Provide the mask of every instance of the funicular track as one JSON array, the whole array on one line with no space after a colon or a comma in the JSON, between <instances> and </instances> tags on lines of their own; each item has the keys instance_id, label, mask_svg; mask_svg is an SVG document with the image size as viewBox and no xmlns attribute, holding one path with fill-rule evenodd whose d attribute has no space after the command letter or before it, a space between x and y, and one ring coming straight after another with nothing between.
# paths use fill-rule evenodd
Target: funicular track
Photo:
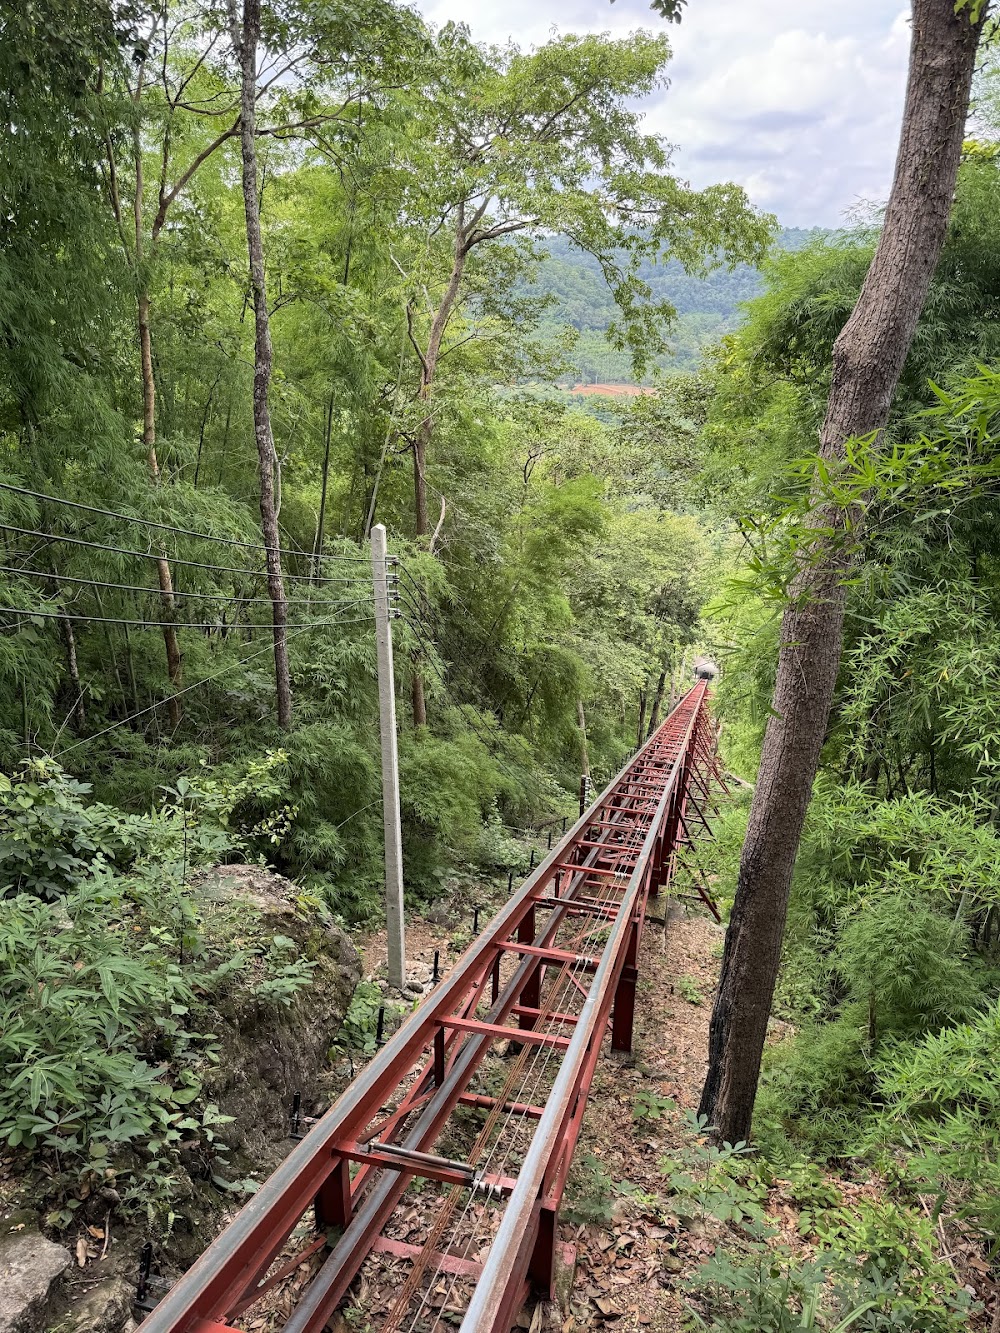
<instances>
[{"instance_id":1,"label":"funicular track","mask_svg":"<svg viewBox=\"0 0 1000 1333\"><path fill-rule=\"evenodd\" d=\"M378 1307L365 1309L366 1322L380 1333L435 1333L460 1321L463 1333L507 1333L530 1287L548 1298L554 1281L559 1207L604 1037L620 1053L631 1049L638 952L648 900L669 884L694 819L704 822L716 765L704 682L698 683L476 939L446 977L298 1145L229 1226L141 1324L142 1333L220 1333L243 1328L253 1306L309 1260L317 1269L280 1327L286 1333L320 1333L359 1274L377 1265L382 1275Z\"/></svg>"}]
</instances>

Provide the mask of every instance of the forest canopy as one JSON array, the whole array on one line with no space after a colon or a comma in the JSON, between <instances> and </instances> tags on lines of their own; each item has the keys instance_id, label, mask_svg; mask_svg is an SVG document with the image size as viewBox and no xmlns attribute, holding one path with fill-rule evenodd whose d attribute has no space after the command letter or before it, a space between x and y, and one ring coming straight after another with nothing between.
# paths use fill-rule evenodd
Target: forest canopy
<instances>
[{"instance_id":1,"label":"forest canopy","mask_svg":"<svg viewBox=\"0 0 1000 1333\"><path fill-rule=\"evenodd\" d=\"M978 75L975 137L960 143L923 298L869 426L831 435L831 408L847 378L893 358L844 354L899 224L893 201L843 230L782 226L728 181L695 190L642 110L669 83L671 3L630 35L556 33L536 47L484 44L461 22L436 27L394 0L346 4L31 1L0 5L0 973L0 1130L11 1178L52 1235L66 1233L103 1172L119 1170L116 1207L169 1237L196 1189L242 1193L217 1142L219 1109L207 1092L221 1055L214 1027L240 977L276 1013L307 992L323 962L314 937L216 932L197 886L218 866L269 867L291 881L292 914L361 936L379 923L386 883L370 531L388 529L406 903L414 911L448 905L460 884L510 885L577 810L582 776L600 785L658 728L707 656L723 668L712 705L732 797L691 875L740 929L755 837L773 768L758 771L787 716L789 660L831 605L841 617L825 646L832 704L814 709L816 769L794 784L805 827L788 852L788 926L774 936L774 988L756 1007L763 1062L734 1144L694 1117L702 1182L674 1173L644 1217L682 1217L687 1195L728 1230L693 1288L701 1328L955 1329L978 1324L943 1239L996 1276L1000 1119L993 1067L1000 997L997 813L1000 808L1000 152L992 46ZM809 1255L770 1251L758 1205L779 1178L801 1191ZM351 1056L375 1052L379 999L362 982L344 1019ZM873 1203L859 1215L830 1199L862 1172ZM666 1116L667 1099L650 1091L635 1122ZM981 25L984 6L957 6L943 17Z\"/></svg>"}]
</instances>

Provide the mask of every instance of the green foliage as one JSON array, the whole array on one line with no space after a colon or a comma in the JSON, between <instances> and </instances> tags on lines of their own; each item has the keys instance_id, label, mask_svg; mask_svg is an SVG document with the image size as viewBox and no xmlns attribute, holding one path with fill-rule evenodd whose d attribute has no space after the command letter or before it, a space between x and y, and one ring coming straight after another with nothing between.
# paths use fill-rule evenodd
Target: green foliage
<instances>
[{"instance_id":1,"label":"green foliage","mask_svg":"<svg viewBox=\"0 0 1000 1333\"><path fill-rule=\"evenodd\" d=\"M692 1310L692 1327L707 1328L720 1333L781 1333L804 1329L822 1329L832 1333L843 1333L850 1328L878 1333L904 1328L933 1333L949 1333L967 1326L968 1299L949 1290L943 1296L939 1287L901 1270L887 1275L873 1262L854 1263L839 1253L816 1260L793 1260L779 1249L760 1246L743 1259L720 1252L703 1266L692 1285L708 1308L708 1318Z\"/></svg>"},{"instance_id":2,"label":"green foliage","mask_svg":"<svg viewBox=\"0 0 1000 1333\"><path fill-rule=\"evenodd\" d=\"M697 1006L703 1004L704 994L697 980L688 976L681 976L676 983L677 991L686 1002Z\"/></svg>"},{"instance_id":3,"label":"green foliage","mask_svg":"<svg viewBox=\"0 0 1000 1333\"><path fill-rule=\"evenodd\" d=\"M730 1333L808 1329L843 1330L853 1328L875 1333L903 1328L932 1333L947 1333L967 1326L970 1303L947 1264L934 1257L932 1220L891 1203L861 1202L857 1211L820 1206L810 1217L821 1244L814 1258L795 1255L766 1228L737 1251L720 1247L687 1284L698 1302L690 1311L691 1326ZM835 1201L835 1192L812 1183L809 1194L817 1204ZM750 1195L743 1208L754 1206Z\"/></svg>"},{"instance_id":4,"label":"green foliage","mask_svg":"<svg viewBox=\"0 0 1000 1333\"><path fill-rule=\"evenodd\" d=\"M869 999L869 1040L874 1047L878 1032L904 1036L919 1034L970 1013L982 995L974 972L956 951L955 924L916 900L916 894L896 891L869 898L843 928L834 955L834 965L852 997Z\"/></svg>"},{"instance_id":5,"label":"green foliage","mask_svg":"<svg viewBox=\"0 0 1000 1333\"><path fill-rule=\"evenodd\" d=\"M589 1153L576 1153L574 1157L567 1184L563 1207L563 1214L569 1222L584 1224L593 1223L607 1225L613 1219L614 1182L608 1170L599 1158Z\"/></svg>"},{"instance_id":6,"label":"green foliage","mask_svg":"<svg viewBox=\"0 0 1000 1333\"><path fill-rule=\"evenodd\" d=\"M126 866L151 845L154 822L141 816L129 816L98 802L86 802L92 787L65 774L51 759L27 761L12 780L0 774L0 894L6 897L25 892L50 901L58 899L82 879L110 865Z\"/></svg>"},{"instance_id":7,"label":"green foliage","mask_svg":"<svg viewBox=\"0 0 1000 1333\"><path fill-rule=\"evenodd\" d=\"M368 1056L375 1054L379 1010L385 1009L387 1025L384 1030L388 1032L393 1020L398 1018L402 1011L398 1005L388 1004L376 983L362 981L356 986L337 1037L337 1046Z\"/></svg>"},{"instance_id":8,"label":"green foliage","mask_svg":"<svg viewBox=\"0 0 1000 1333\"><path fill-rule=\"evenodd\" d=\"M767 1191L757 1177L743 1169L743 1160L751 1150L745 1143L715 1145L702 1139L707 1127L707 1119L687 1111L686 1118L689 1135L683 1146L660 1163L670 1190L664 1206L670 1213L683 1220L704 1222L709 1215L720 1222L730 1224L752 1235L760 1234L765 1222L761 1206Z\"/></svg>"},{"instance_id":9,"label":"green foliage","mask_svg":"<svg viewBox=\"0 0 1000 1333\"><path fill-rule=\"evenodd\" d=\"M23 895L5 902L0 937L2 976L0 983L0 1050L6 1075L0 1091L0 1134L22 1162L26 1155L46 1163L49 1180L45 1196L56 1203L47 1220L52 1227L67 1227L80 1203L79 1182L116 1176L126 1210L170 1214L174 1191L184 1191L190 1167L197 1162L226 1185L226 1149L217 1132L229 1121L203 1093L203 1081L218 1058L214 1034L198 1030L197 1015L204 1015L209 976L164 958L161 943L169 933L139 910L123 921L120 911L120 886L106 873L56 907Z\"/></svg>"},{"instance_id":10,"label":"green foliage","mask_svg":"<svg viewBox=\"0 0 1000 1333\"><path fill-rule=\"evenodd\" d=\"M972 1220L992 1243L1000 1229L1000 1211L997 1206L1000 1177L1000 1102L992 1072L1000 1023L1000 1010L996 1001L972 1019L924 1036L919 1042L896 1048L877 1065L878 1089L885 1108L870 1130L874 1142L903 1143L908 1151L903 1176L927 1189L954 1189L960 1213Z\"/></svg>"},{"instance_id":11,"label":"green foliage","mask_svg":"<svg viewBox=\"0 0 1000 1333\"><path fill-rule=\"evenodd\" d=\"M255 988L255 994L266 1004L275 1004L287 1008L299 992L309 986L317 962L296 956L296 942L284 935L274 935L264 958L266 976Z\"/></svg>"},{"instance_id":12,"label":"green foliage","mask_svg":"<svg viewBox=\"0 0 1000 1333\"><path fill-rule=\"evenodd\" d=\"M633 1121L637 1122L646 1121L658 1121L666 1114L673 1111L676 1105L672 1098L665 1097L648 1090L642 1089L636 1095L633 1107Z\"/></svg>"},{"instance_id":13,"label":"green foliage","mask_svg":"<svg viewBox=\"0 0 1000 1333\"><path fill-rule=\"evenodd\" d=\"M179 779L162 807L146 817L128 816L86 798L88 790L49 761L32 761L5 789L5 815L14 879L0 907L0 1135L20 1163L31 1161L45 1169L51 1226L69 1226L89 1176L115 1178L127 1209L169 1218L176 1193L189 1189L192 1167L224 1188L243 1191L246 1182L230 1181L222 1129L228 1121L206 1093L219 1059L219 1041L212 1029L214 1007L242 978L251 979L253 1005L287 1007L310 982L317 962L300 957L288 935L248 936L236 951L217 927L204 929L197 896L186 884L191 868L235 843L224 826L243 793L238 783L228 795L214 784ZM275 761L264 759L255 775L263 785ZM204 824L196 810L204 797Z\"/></svg>"}]
</instances>

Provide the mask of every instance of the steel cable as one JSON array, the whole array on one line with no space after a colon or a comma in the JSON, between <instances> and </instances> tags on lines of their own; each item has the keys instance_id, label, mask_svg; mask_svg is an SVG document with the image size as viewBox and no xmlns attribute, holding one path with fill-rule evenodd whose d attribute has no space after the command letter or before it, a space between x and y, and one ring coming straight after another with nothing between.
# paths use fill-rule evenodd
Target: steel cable
<instances>
[{"instance_id":1,"label":"steel cable","mask_svg":"<svg viewBox=\"0 0 1000 1333\"><path fill-rule=\"evenodd\" d=\"M515 1110L518 1103L529 1104L539 1088L558 1047L552 1042L543 1056L540 1048L525 1046L521 1054L522 1066L512 1068L511 1074L518 1075L527 1063L524 1056L535 1057L526 1070L517 1091L518 1095L511 1097L510 1074L496 1106L512 1102L505 1123L498 1133L483 1169L493 1167L493 1174L499 1174L513 1150L513 1144L508 1145L499 1166L495 1165L496 1156L515 1114L523 1120L526 1113ZM553 1035L562 1024L554 1007L559 1001L572 972L585 970L586 963L581 960L571 966L568 961L563 964L554 982L550 984L546 1007L551 1015L547 1019L550 1028L545 1035ZM412 1298L426 1264L417 1271L416 1263L408 1279L409 1293L401 1293L381 1333L393 1333L398 1325L398 1309ZM648 831L642 818L638 816L629 831L629 841L620 844L608 843L607 851L615 851L619 858L641 846ZM626 886L634 869L625 867L606 886L604 896L595 900L602 906L612 906L616 900L615 896ZM442 1271L442 1255L421 1301L408 1327L407 1333L414 1333L421 1314L428 1302ZM603 928L604 923L599 918L574 939L570 947L579 941L581 945ZM456 1235L467 1218L476 1197L476 1190L470 1190L465 1206L455 1225ZM423 1249L440 1240L449 1218L439 1218L433 1230L438 1234L428 1236ZM447 1307L461 1275L455 1274L442 1302L442 1309ZM463 1257L467 1259L472 1247L474 1237L470 1234ZM588 867L582 864L580 888L586 882ZM498 1115L491 1126L489 1120L482 1133L489 1135L498 1120ZM529 1094L527 1086L532 1071L535 1077ZM461 1193L459 1186L448 1199ZM538 1019L548 1017L543 1010ZM516 1042L516 1031L510 1038ZM453 1205L448 1216L455 1210ZM539 1031L537 1024L533 1031Z\"/></svg>"},{"instance_id":2,"label":"steel cable","mask_svg":"<svg viewBox=\"0 0 1000 1333\"><path fill-rule=\"evenodd\" d=\"M614 850L620 855L640 849L652 825L656 809L655 803L650 810L647 805L655 798L657 805L662 796L662 791L658 798L640 797L634 811L635 819L628 841L620 844L608 844L608 850ZM626 889L636 867L625 868L616 874L615 879L624 883L610 883L603 899L597 899L605 906L611 906L616 900L614 896ZM577 936L570 948L579 940L581 948L588 938L597 934L608 924L597 919L591 927ZM540 1068L531 1093L533 1098L556 1048L552 1046ZM663 792L667 788L679 758L679 752L670 756L670 764L663 783ZM456 1274L445 1294L441 1308L446 1310L461 1275ZM427 1301L425 1297L406 1333L414 1333L417 1321ZM441 1270L440 1263L428 1287L427 1297L433 1289ZM463 1257L467 1260L471 1250L473 1238L470 1234ZM459 1223L467 1216L472 1199L468 1202ZM508 1156L513 1147L509 1147L504 1157ZM624 897L616 901L624 902ZM586 871L587 866L580 869Z\"/></svg>"}]
</instances>

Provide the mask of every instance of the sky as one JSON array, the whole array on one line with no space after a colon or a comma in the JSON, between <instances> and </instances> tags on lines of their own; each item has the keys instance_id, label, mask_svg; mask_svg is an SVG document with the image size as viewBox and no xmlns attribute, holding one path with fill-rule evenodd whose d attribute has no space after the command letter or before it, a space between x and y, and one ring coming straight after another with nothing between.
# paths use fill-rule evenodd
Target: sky
<instances>
[{"instance_id":1,"label":"sky","mask_svg":"<svg viewBox=\"0 0 1000 1333\"><path fill-rule=\"evenodd\" d=\"M436 25L455 19L468 23L476 40L503 43L512 39L523 48L541 44L554 32L607 31L618 37L640 27L667 31L674 51L669 87L646 102L647 127L677 146L674 161L679 174L699 188L721 180L743 184L754 204L776 214L785 226L838 226L867 204L884 202L889 188L902 107L909 39L909 6L897 0L688 0L681 25L666 25L640 0L419 0L418 0L418 8Z\"/></svg>"}]
</instances>

